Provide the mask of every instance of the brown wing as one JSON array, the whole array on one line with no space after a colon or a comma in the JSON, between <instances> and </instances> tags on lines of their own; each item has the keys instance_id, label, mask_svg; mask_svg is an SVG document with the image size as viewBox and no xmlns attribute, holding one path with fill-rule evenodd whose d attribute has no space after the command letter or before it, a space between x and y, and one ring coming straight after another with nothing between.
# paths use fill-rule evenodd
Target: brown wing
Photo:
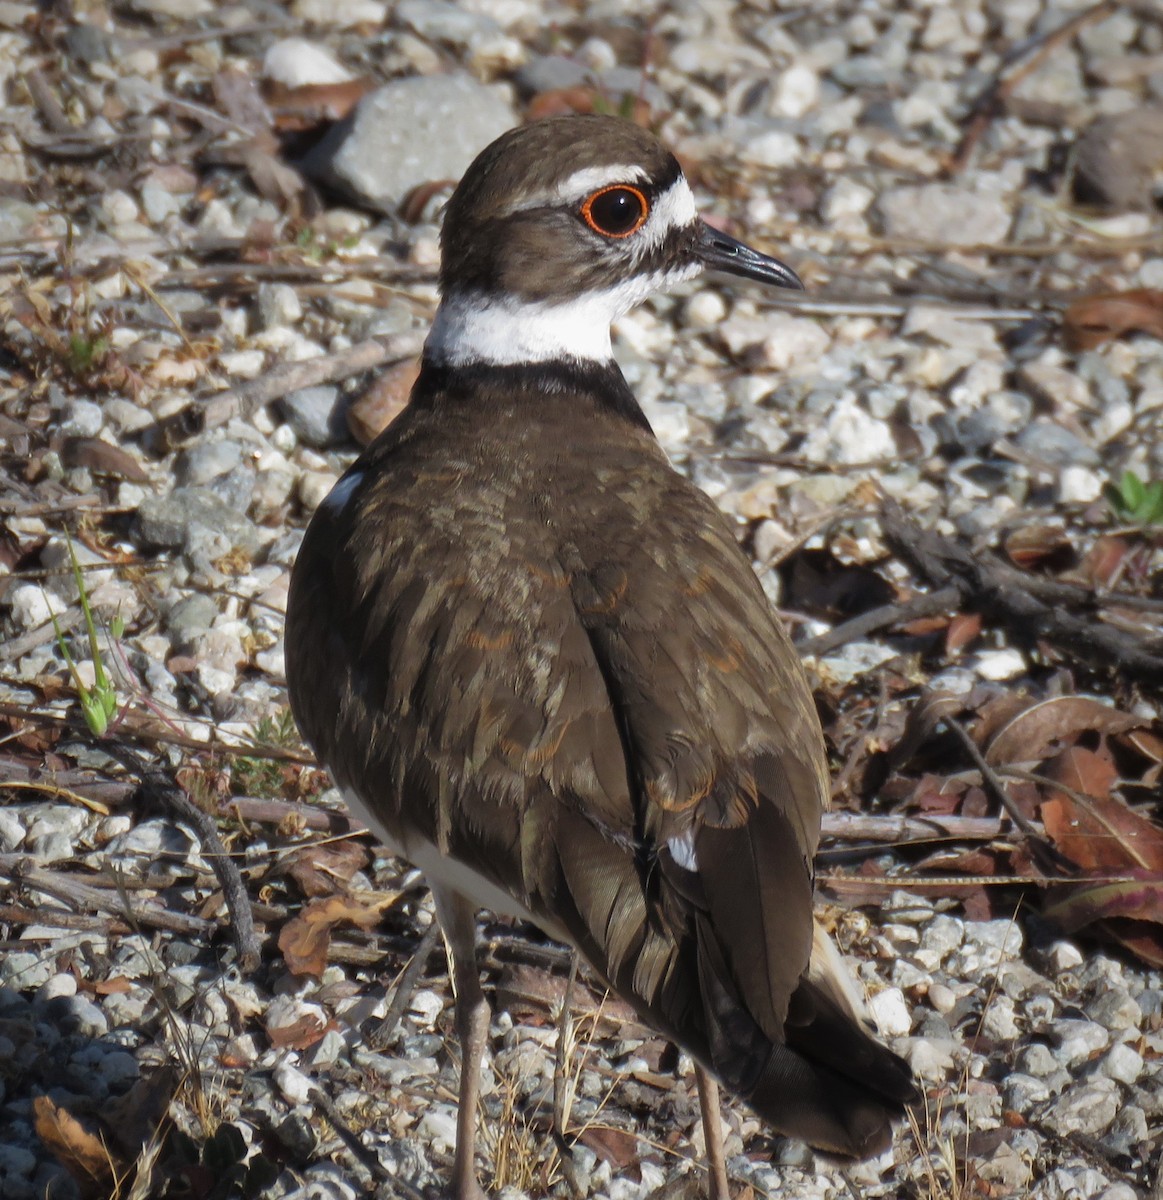
<instances>
[{"instance_id":1,"label":"brown wing","mask_svg":"<svg viewBox=\"0 0 1163 1200\"><path fill-rule=\"evenodd\" d=\"M654 1026L693 1052L778 1127L843 1152L867 1149L867 1131L851 1132L848 1117L865 1095L783 1046L792 1009L800 1044L811 1046L815 1006L802 986L812 944L811 864L826 787L822 742L799 666L727 524L708 499L670 471L646 437L604 446L601 486L595 487L584 448L572 447L575 468L532 461L524 478L510 457L503 470L474 450L457 458L449 430L418 432L407 423L362 461L345 502L320 511L308 532L296 566L288 618L287 663L292 705L306 736L340 782L361 797L383 833L402 847L419 838L505 891L550 932L569 939ZM870 1102L879 1130L888 1128L883 1104ZM335 677L344 682L332 695L322 685Z\"/></svg>"}]
</instances>

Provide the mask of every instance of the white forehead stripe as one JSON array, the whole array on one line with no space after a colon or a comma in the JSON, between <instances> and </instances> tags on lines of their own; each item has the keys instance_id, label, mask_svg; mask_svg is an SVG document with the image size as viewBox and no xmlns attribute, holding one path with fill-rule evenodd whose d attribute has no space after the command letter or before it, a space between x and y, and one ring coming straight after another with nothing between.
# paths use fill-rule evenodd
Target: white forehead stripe
<instances>
[{"instance_id":1,"label":"white forehead stripe","mask_svg":"<svg viewBox=\"0 0 1163 1200\"><path fill-rule=\"evenodd\" d=\"M680 175L672 185L655 198L649 217L638 236L652 247L661 244L670 232L677 228L684 228L693 224L698 218L694 197L685 179Z\"/></svg>"},{"instance_id":2,"label":"white forehead stripe","mask_svg":"<svg viewBox=\"0 0 1163 1200\"><path fill-rule=\"evenodd\" d=\"M523 197L507 211L515 212L574 203L580 205L589 196L598 190L619 184L637 185L648 182L649 176L640 164L605 164L580 169L552 188Z\"/></svg>"},{"instance_id":3,"label":"white forehead stripe","mask_svg":"<svg viewBox=\"0 0 1163 1200\"><path fill-rule=\"evenodd\" d=\"M455 293L443 299L425 345L424 356L435 364L453 366L473 364L510 365L571 359L606 362L612 358L610 322L658 290L696 276L702 268L694 263L671 271L631 276L612 288L584 293L559 303L522 301L512 296L489 297L476 293Z\"/></svg>"}]
</instances>

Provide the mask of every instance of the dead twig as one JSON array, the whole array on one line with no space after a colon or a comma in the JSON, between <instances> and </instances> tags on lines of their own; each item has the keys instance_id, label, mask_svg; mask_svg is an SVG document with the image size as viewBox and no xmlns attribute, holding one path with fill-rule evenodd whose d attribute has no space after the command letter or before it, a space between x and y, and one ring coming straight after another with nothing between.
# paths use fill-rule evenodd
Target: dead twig
<instances>
[{"instance_id":1,"label":"dead twig","mask_svg":"<svg viewBox=\"0 0 1163 1200\"><path fill-rule=\"evenodd\" d=\"M961 597L957 587L946 587L935 592L919 595L905 602L881 606L859 615L835 627L828 632L809 639L797 647L804 656L822 656L841 646L864 637L875 631L948 611L957 607Z\"/></svg>"},{"instance_id":2,"label":"dead twig","mask_svg":"<svg viewBox=\"0 0 1163 1200\"><path fill-rule=\"evenodd\" d=\"M119 896L115 891L89 885L62 873L36 867L28 856L19 854L0 854L0 875L27 888L53 896L79 909L106 913L114 917L127 917L138 925L165 930L186 936L207 937L216 929L216 923L166 909L154 903L130 901L127 892Z\"/></svg>"},{"instance_id":3,"label":"dead twig","mask_svg":"<svg viewBox=\"0 0 1163 1200\"><path fill-rule=\"evenodd\" d=\"M977 145L994 119L1003 112L1006 102L1023 80L1039 67L1055 50L1086 27L1108 16L1120 7L1119 0L1102 0L1090 8L1072 17L1056 28L1042 35L1029 39L1010 52L992 80L971 105L964 134L956 150L945 166L947 174L956 175L966 167Z\"/></svg>"},{"instance_id":4,"label":"dead twig","mask_svg":"<svg viewBox=\"0 0 1163 1200\"><path fill-rule=\"evenodd\" d=\"M236 389L221 392L203 401L196 401L159 422L154 428L154 439L161 449L173 447L204 431L222 425L236 416L247 420L262 407L301 389L339 381L372 369L415 357L421 352L425 335L423 331L416 330L381 338L372 338L337 353L303 361L281 364L257 379Z\"/></svg>"},{"instance_id":5,"label":"dead twig","mask_svg":"<svg viewBox=\"0 0 1163 1200\"><path fill-rule=\"evenodd\" d=\"M149 763L134 749L122 741L101 739L100 748L121 763L139 779L143 797L154 800L165 811L194 828L202 843L204 855L208 860L221 887L231 916L231 931L243 971L254 971L261 961L261 947L255 927L250 902L239 870L220 839L214 818L195 805L184 791L161 769Z\"/></svg>"},{"instance_id":6,"label":"dead twig","mask_svg":"<svg viewBox=\"0 0 1163 1200\"><path fill-rule=\"evenodd\" d=\"M440 935L439 923L434 919L426 930L409 962L400 976L390 1004L382 1022L368 1040L370 1048L381 1053L393 1043L397 1027L414 993Z\"/></svg>"},{"instance_id":7,"label":"dead twig","mask_svg":"<svg viewBox=\"0 0 1163 1200\"><path fill-rule=\"evenodd\" d=\"M1154 685L1163 677L1163 652L1135 636L1124 633L1092 615L1082 617L1064 608L1058 596L1052 605L1034 592L1045 592L1044 581L1033 581L1024 573L1004 565L991 555L977 555L934 531L920 527L894 501L886 500L881 511L882 530L889 545L925 582L940 589L955 587L960 594L960 606L979 612L1032 642L1044 641L1063 654L1094 668L1115 669ZM1098 594L1093 594L1092 604L1100 603Z\"/></svg>"}]
</instances>

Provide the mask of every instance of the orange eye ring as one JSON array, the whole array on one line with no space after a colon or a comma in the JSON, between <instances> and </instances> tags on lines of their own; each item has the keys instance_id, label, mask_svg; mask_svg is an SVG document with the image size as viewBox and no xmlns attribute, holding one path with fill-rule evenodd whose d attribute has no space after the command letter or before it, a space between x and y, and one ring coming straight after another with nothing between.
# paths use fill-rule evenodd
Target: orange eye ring
<instances>
[{"instance_id":1,"label":"orange eye ring","mask_svg":"<svg viewBox=\"0 0 1163 1200\"><path fill-rule=\"evenodd\" d=\"M628 184L615 184L603 188L589 196L581 206L581 216L590 229L606 238L622 239L630 236L639 230L646 221L650 212L650 204L645 193L638 188Z\"/></svg>"}]
</instances>

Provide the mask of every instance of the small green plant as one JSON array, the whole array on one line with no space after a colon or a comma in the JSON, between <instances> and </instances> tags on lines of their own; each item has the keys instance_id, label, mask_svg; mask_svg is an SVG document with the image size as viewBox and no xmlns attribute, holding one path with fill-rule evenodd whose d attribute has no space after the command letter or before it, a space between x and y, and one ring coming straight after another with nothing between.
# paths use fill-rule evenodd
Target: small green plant
<instances>
[{"instance_id":1,"label":"small green plant","mask_svg":"<svg viewBox=\"0 0 1163 1200\"><path fill-rule=\"evenodd\" d=\"M83 575L71 540L66 533L67 545L78 592L94 670L94 681L91 689L82 679L76 663L69 650L55 613L51 613L57 644L73 678L85 722L92 733L99 737L105 734L118 710L118 698L116 688L105 669L92 612ZM125 630L120 617L115 617L109 631L113 638L120 638Z\"/></svg>"},{"instance_id":2,"label":"small green plant","mask_svg":"<svg viewBox=\"0 0 1163 1200\"><path fill-rule=\"evenodd\" d=\"M254 756L239 755L232 760L232 778L235 791L246 795L270 798L281 794L285 784L283 764L276 759ZM265 715L256 722L248 738L255 749L286 749L295 747L298 743L297 730L289 708L283 708L273 715Z\"/></svg>"},{"instance_id":3,"label":"small green plant","mask_svg":"<svg viewBox=\"0 0 1163 1200\"><path fill-rule=\"evenodd\" d=\"M1163 525L1163 479L1145 483L1134 471L1126 470L1118 482L1105 484L1103 493L1115 516L1121 521L1138 526Z\"/></svg>"},{"instance_id":4,"label":"small green plant","mask_svg":"<svg viewBox=\"0 0 1163 1200\"><path fill-rule=\"evenodd\" d=\"M102 334L72 332L67 342L66 364L74 376L86 377L102 366L110 353L111 346L108 338Z\"/></svg>"}]
</instances>

